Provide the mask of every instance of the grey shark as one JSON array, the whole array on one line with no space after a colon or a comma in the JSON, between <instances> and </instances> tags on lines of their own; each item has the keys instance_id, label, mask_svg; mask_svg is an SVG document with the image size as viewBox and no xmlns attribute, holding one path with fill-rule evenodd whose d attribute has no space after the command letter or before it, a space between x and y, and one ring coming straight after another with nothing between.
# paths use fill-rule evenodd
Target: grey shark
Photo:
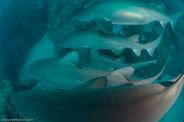
<instances>
[{"instance_id":1,"label":"grey shark","mask_svg":"<svg viewBox=\"0 0 184 122\"><path fill-rule=\"evenodd\" d=\"M106 21L117 25L138 25L145 24L149 23L153 21L159 21L161 25L165 28L167 23L170 22L172 26L172 27L174 31L174 27L177 21L183 14L183 12L177 13L174 15L170 16L162 10L158 8L150 6L149 5L142 2L135 1L129 0L121 0L123 1L117 0L107 0L99 2L98 3L91 6L85 9L75 16L74 15L73 20L84 21L99 21L104 20L104 22L102 24Z\"/></svg>"},{"instance_id":2,"label":"grey shark","mask_svg":"<svg viewBox=\"0 0 184 122\"><path fill-rule=\"evenodd\" d=\"M163 33L155 40L149 43L143 44L137 42L138 40L138 38L124 38L120 36L114 35L108 35L92 31L86 31L82 32L79 32L71 35L66 38L65 39L65 40L59 42L58 45L64 48L76 49L81 46L90 48L107 49L111 49L115 54L119 55L123 52L125 48L129 48L133 50L139 57L141 54L142 49L143 49L147 50L150 55L153 56L155 49L157 48L161 41L164 33Z\"/></svg>"},{"instance_id":3,"label":"grey shark","mask_svg":"<svg viewBox=\"0 0 184 122\"><path fill-rule=\"evenodd\" d=\"M12 101L16 109L24 119L33 118L37 122L51 122L55 121L68 122L158 122L161 118L170 108L176 100L180 93L182 89L184 80L184 73L174 82L168 81L158 84L153 84L137 86L120 86L112 88L104 88L104 84L100 89L97 84L97 88L91 86L96 81L89 82L89 89L84 89L64 91L47 91L49 90L41 91L25 91L18 93L12 97ZM98 78L97 81L103 84L106 79L102 77L102 82Z\"/></svg>"},{"instance_id":4,"label":"grey shark","mask_svg":"<svg viewBox=\"0 0 184 122\"><path fill-rule=\"evenodd\" d=\"M65 57L61 58L55 58L45 59L37 61L30 66L29 69L30 74L37 79L43 82L49 86L59 89L66 90L71 89L80 85L87 81L96 77L102 76L106 76L108 78L109 82L108 81L108 86L111 87L122 84L129 83L129 79L134 72L134 68L130 67L121 68L114 71L106 71L89 67L84 66L79 64L79 56L77 52L73 51L66 55ZM160 72L159 74L155 76L153 80L152 80L148 82L152 82L157 79L160 75ZM131 83L135 84L139 82L140 85L141 81L141 79L140 81Z\"/></svg>"},{"instance_id":5,"label":"grey shark","mask_svg":"<svg viewBox=\"0 0 184 122\"><path fill-rule=\"evenodd\" d=\"M127 62L122 60L124 59L118 58L117 58L103 54L97 49L91 49L84 47L79 47L78 50L79 55L80 59L79 61L81 64L86 66L95 68L105 70L110 70L117 69L125 67L132 67L136 69L148 66L148 65L155 64L159 61L157 60L153 60L147 61L136 63L125 63Z\"/></svg>"}]
</instances>

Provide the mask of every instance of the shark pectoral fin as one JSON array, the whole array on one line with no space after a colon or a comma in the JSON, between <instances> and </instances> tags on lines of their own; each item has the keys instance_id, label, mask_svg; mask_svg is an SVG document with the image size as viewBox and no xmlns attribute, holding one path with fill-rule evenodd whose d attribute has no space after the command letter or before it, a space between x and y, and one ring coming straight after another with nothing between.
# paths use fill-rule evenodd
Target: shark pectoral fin
<instances>
[{"instance_id":1,"label":"shark pectoral fin","mask_svg":"<svg viewBox=\"0 0 184 122\"><path fill-rule=\"evenodd\" d=\"M149 55L153 57L154 55L155 48L154 50L154 48L151 48L147 49L147 50L149 54Z\"/></svg>"},{"instance_id":2,"label":"shark pectoral fin","mask_svg":"<svg viewBox=\"0 0 184 122\"><path fill-rule=\"evenodd\" d=\"M170 17L171 21L171 25L173 32L175 28L175 26L177 22L184 14L184 12L179 12L175 14Z\"/></svg>"},{"instance_id":3,"label":"shark pectoral fin","mask_svg":"<svg viewBox=\"0 0 184 122\"><path fill-rule=\"evenodd\" d=\"M166 31L162 32L158 38L152 42L146 44L144 44L149 46L150 47L146 49L151 57L152 56L154 55L154 52L159 45L162 39L163 39L164 33Z\"/></svg>"},{"instance_id":4,"label":"shark pectoral fin","mask_svg":"<svg viewBox=\"0 0 184 122\"><path fill-rule=\"evenodd\" d=\"M176 86L177 85L181 87L182 88L183 87L184 79L184 73L181 74L174 79L169 81L167 81L160 83L162 85L166 87L171 87L169 86L175 85Z\"/></svg>"},{"instance_id":5,"label":"shark pectoral fin","mask_svg":"<svg viewBox=\"0 0 184 122\"><path fill-rule=\"evenodd\" d=\"M79 46L78 45L77 49L79 56L79 58L86 59L89 57L90 48L89 47Z\"/></svg>"},{"instance_id":6,"label":"shark pectoral fin","mask_svg":"<svg viewBox=\"0 0 184 122\"><path fill-rule=\"evenodd\" d=\"M67 54L62 58L61 59L60 61L63 62L67 63L71 63L78 64L79 62L79 55L77 51L73 51Z\"/></svg>"},{"instance_id":7,"label":"shark pectoral fin","mask_svg":"<svg viewBox=\"0 0 184 122\"><path fill-rule=\"evenodd\" d=\"M104 19L96 19L96 23L101 31L102 31L106 34L111 34L113 29L112 22L113 21L108 21Z\"/></svg>"},{"instance_id":8,"label":"shark pectoral fin","mask_svg":"<svg viewBox=\"0 0 184 122\"><path fill-rule=\"evenodd\" d=\"M140 56L142 51L142 49L133 49L133 52L138 56Z\"/></svg>"},{"instance_id":9,"label":"shark pectoral fin","mask_svg":"<svg viewBox=\"0 0 184 122\"><path fill-rule=\"evenodd\" d=\"M126 68L122 68L114 71L111 73L116 76L122 76L122 75L126 77L128 80L134 72L136 70L132 67L124 67Z\"/></svg>"},{"instance_id":10,"label":"shark pectoral fin","mask_svg":"<svg viewBox=\"0 0 184 122\"><path fill-rule=\"evenodd\" d=\"M74 90L79 90L94 89L107 88L107 78L104 76L100 76L102 77L98 77L89 81L88 81L85 83L73 89Z\"/></svg>"},{"instance_id":11,"label":"shark pectoral fin","mask_svg":"<svg viewBox=\"0 0 184 122\"><path fill-rule=\"evenodd\" d=\"M160 22L160 23L163 29L166 29L168 23L161 21Z\"/></svg>"},{"instance_id":12,"label":"shark pectoral fin","mask_svg":"<svg viewBox=\"0 0 184 122\"><path fill-rule=\"evenodd\" d=\"M125 49L126 48L119 48L117 49L112 49L112 52L117 56L121 55Z\"/></svg>"},{"instance_id":13,"label":"shark pectoral fin","mask_svg":"<svg viewBox=\"0 0 184 122\"><path fill-rule=\"evenodd\" d=\"M134 35L130 37L129 36L129 40L135 42L139 42L139 35Z\"/></svg>"},{"instance_id":14,"label":"shark pectoral fin","mask_svg":"<svg viewBox=\"0 0 184 122\"><path fill-rule=\"evenodd\" d=\"M183 73L179 76L181 77L177 77L179 78L175 81L175 84L179 84L178 85L182 84L183 87L184 81L184 73ZM181 86L180 85L180 87L181 87Z\"/></svg>"}]
</instances>

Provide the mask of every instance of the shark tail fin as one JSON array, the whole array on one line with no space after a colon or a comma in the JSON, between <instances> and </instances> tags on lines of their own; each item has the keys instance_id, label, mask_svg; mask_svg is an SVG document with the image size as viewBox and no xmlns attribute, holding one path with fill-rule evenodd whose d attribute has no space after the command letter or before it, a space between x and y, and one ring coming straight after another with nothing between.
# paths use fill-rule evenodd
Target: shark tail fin
<instances>
[{"instance_id":1,"label":"shark tail fin","mask_svg":"<svg viewBox=\"0 0 184 122\"><path fill-rule=\"evenodd\" d=\"M183 14L184 16L184 12L179 12L175 14L174 14L170 17L171 21L171 23L170 21L172 29L174 32L175 26L177 22L182 16Z\"/></svg>"},{"instance_id":2,"label":"shark tail fin","mask_svg":"<svg viewBox=\"0 0 184 122\"><path fill-rule=\"evenodd\" d=\"M128 80L134 72L136 70L132 67L124 67L126 68L121 68L116 70L112 72L112 75L120 77L119 76L121 77L122 75L126 77Z\"/></svg>"},{"instance_id":3,"label":"shark tail fin","mask_svg":"<svg viewBox=\"0 0 184 122\"><path fill-rule=\"evenodd\" d=\"M164 32L162 32L160 36L155 40L151 42L146 44L146 45L150 45L149 48L146 49L151 57L152 56L154 55L154 52L159 45L163 38Z\"/></svg>"}]
</instances>

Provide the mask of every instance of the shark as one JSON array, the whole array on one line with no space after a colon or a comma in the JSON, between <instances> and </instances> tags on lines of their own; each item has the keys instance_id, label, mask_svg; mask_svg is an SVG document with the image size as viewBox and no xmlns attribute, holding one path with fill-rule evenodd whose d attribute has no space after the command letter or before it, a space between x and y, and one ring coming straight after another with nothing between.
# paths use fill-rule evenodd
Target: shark
<instances>
[{"instance_id":1,"label":"shark","mask_svg":"<svg viewBox=\"0 0 184 122\"><path fill-rule=\"evenodd\" d=\"M106 1L101 1L96 3L83 10L76 15L72 18L74 20L86 22L93 21L97 22L96 23L102 25L99 27L105 27L101 29L104 30L110 30L109 28L109 24L120 25L140 25L147 24L154 21L159 21L163 28L165 28L168 22L169 23L170 23L172 27L173 31L175 26L175 25L178 20L183 14L183 12L179 12L174 14L175 15L169 15L161 9L156 7L151 6L145 3L131 0L104 0ZM103 31L106 32L108 31Z\"/></svg>"},{"instance_id":2,"label":"shark","mask_svg":"<svg viewBox=\"0 0 184 122\"><path fill-rule=\"evenodd\" d=\"M157 48L163 38L164 32L162 32L158 38L151 42L144 44L138 43L138 36L136 36L136 35L129 38L125 38L121 36L115 35L109 35L101 33L94 31L83 31L76 33L72 34L64 39L64 40L57 43L58 46L63 48L76 49L79 47L97 48L100 49L111 49L114 54L119 55L127 48L128 48L132 49L134 53L138 56L140 56L143 49L147 50L150 55L153 56L154 54L155 49Z\"/></svg>"},{"instance_id":3,"label":"shark","mask_svg":"<svg viewBox=\"0 0 184 122\"><path fill-rule=\"evenodd\" d=\"M141 84L142 80L144 83L144 85L147 81L149 83L155 81L162 73L164 69L158 74L151 78L146 79L133 82L131 81L135 81L134 79L132 80L131 76L134 72L134 68L132 67L126 67L122 68L112 71L107 71L90 67L84 66L79 64L79 55L77 51L72 51L62 58L51 58L47 59L39 60L32 64L28 69L31 76L36 79L40 81L41 81L47 85L57 89L67 90L76 87L93 78L101 76L105 76L109 79L108 85L109 87L113 87L122 84L127 84L131 83L132 84L137 84L135 83ZM129 82L130 79L131 82Z\"/></svg>"},{"instance_id":4,"label":"shark","mask_svg":"<svg viewBox=\"0 0 184 122\"><path fill-rule=\"evenodd\" d=\"M122 57L118 58L106 55L100 52L100 50L96 49L92 49L84 47L79 47L77 50L79 54L79 63L81 63L81 64L86 66L95 68L105 70L110 70L119 69L125 67L134 67L132 68L136 69L148 66L148 65L155 64L159 61L157 60L153 60L147 61L136 63L126 63L126 62Z\"/></svg>"},{"instance_id":5,"label":"shark","mask_svg":"<svg viewBox=\"0 0 184 122\"><path fill-rule=\"evenodd\" d=\"M51 122L55 121L68 122L158 122L162 117L171 107L174 103L178 97L182 89L184 81L184 74L181 74L178 79L174 82L170 81L166 81L161 83L136 86L119 86L111 88L105 88L108 81L106 77L102 76L92 80L83 84L79 87L75 89L65 91L55 90L49 90L37 91L33 90L25 91L20 92L11 97L12 102L16 109L24 119L33 118L37 122Z\"/></svg>"}]
</instances>

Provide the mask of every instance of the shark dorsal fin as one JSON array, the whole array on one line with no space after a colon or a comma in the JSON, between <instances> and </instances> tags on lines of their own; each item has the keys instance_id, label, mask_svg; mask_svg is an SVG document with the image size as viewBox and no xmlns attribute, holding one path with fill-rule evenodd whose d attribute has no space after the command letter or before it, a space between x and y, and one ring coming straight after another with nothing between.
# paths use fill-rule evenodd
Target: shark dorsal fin
<instances>
[{"instance_id":1,"label":"shark dorsal fin","mask_svg":"<svg viewBox=\"0 0 184 122\"><path fill-rule=\"evenodd\" d=\"M97 18L97 19L96 23L102 32L106 34L111 34L112 32L112 21L109 21L102 18Z\"/></svg>"},{"instance_id":2,"label":"shark dorsal fin","mask_svg":"<svg viewBox=\"0 0 184 122\"><path fill-rule=\"evenodd\" d=\"M136 70L132 67L126 67L124 68L123 68L116 70L113 72L112 71L113 75L119 76L122 75L120 76L124 75L128 80L130 77L134 72Z\"/></svg>"},{"instance_id":3,"label":"shark dorsal fin","mask_svg":"<svg viewBox=\"0 0 184 122\"><path fill-rule=\"evenodd\" d=\"M78 64L79 58L79 56L77 52L75 51L73 51L67 54L60 60L61 62L70 63Z\"/></svg>"},{"instance_id":4,"label":"shark dorsal fin","mask_svg":"<svg viewBox=\"0 0 184 122\"><path fill-rule=\"evenodd\" d=\"M79 57L83 59L87 59L89 57L89 53L90 49L89 47L80 46L77 48L78 54L79 52Z\"/></svg>"},{"instance_id":5,"label":"shark dorsal fin","mask_svg":"<svg viewBox=\"0 0 184 122\"><path fill-rule=\"evenodd\" d=\"M107 78L104 76L100 76L102 77L98 77L94 79L90 80L83 84L73 89L74 90L79 90L94 89L107 88Z\"/></svg>"}]
</instances>

